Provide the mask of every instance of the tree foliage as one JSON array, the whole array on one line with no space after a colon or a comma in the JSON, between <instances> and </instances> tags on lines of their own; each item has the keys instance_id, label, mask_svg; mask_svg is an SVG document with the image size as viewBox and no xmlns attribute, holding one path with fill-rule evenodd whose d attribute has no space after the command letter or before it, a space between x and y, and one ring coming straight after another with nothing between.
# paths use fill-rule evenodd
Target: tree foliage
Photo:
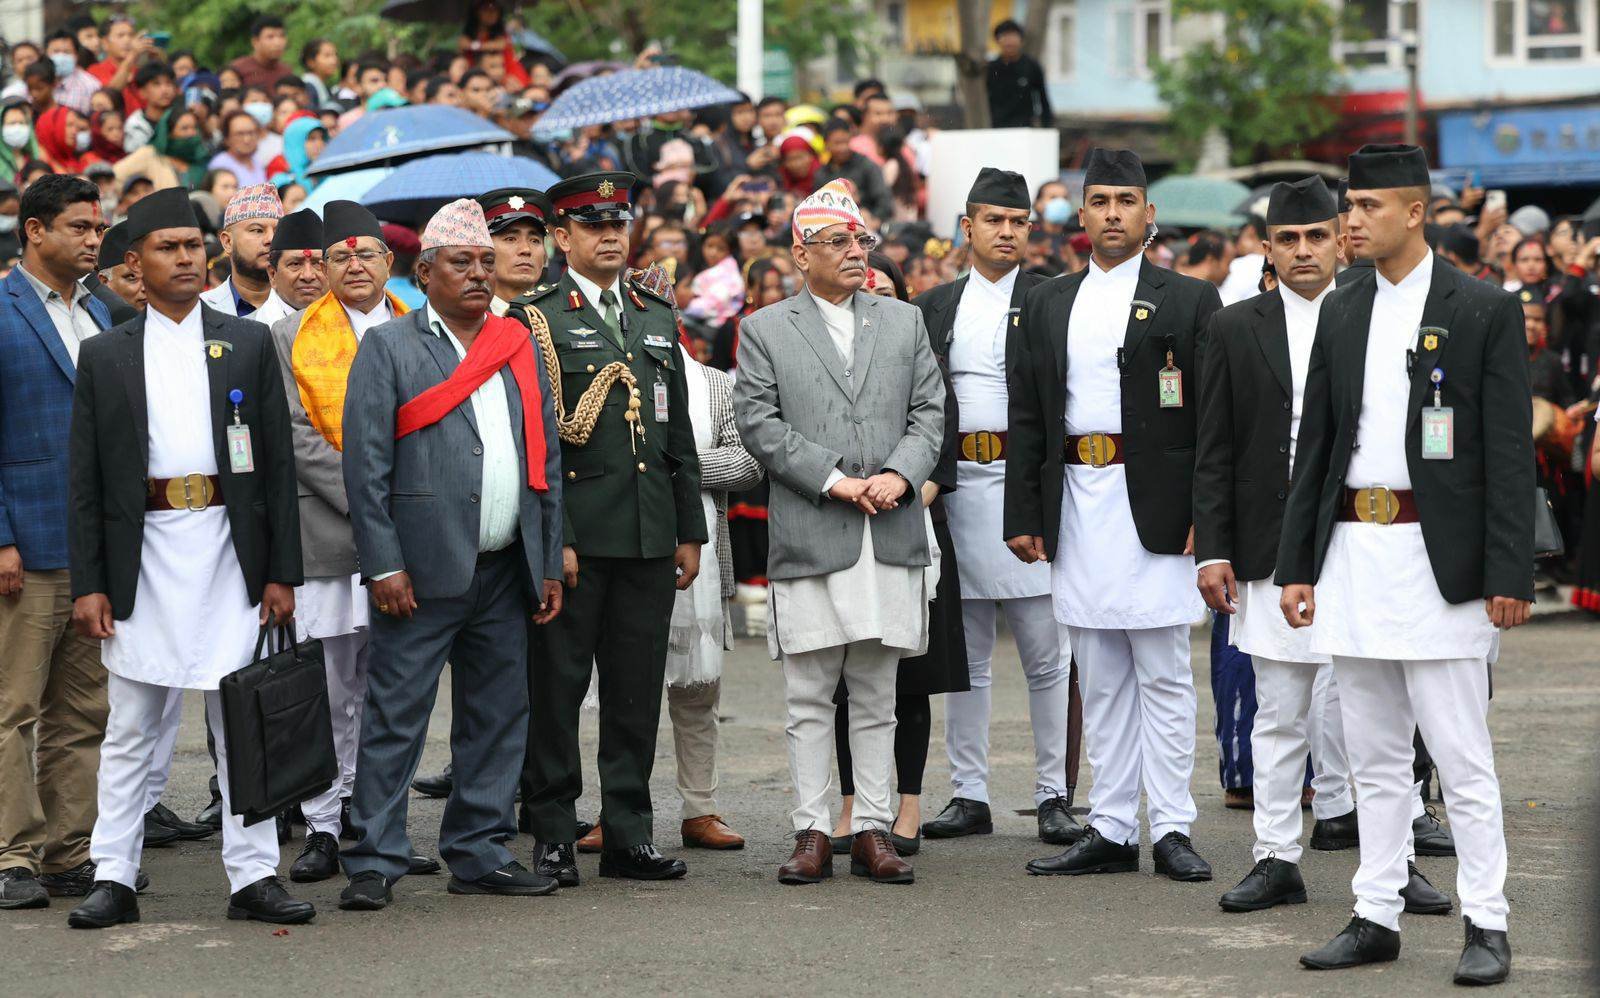
<instances>
[{"instance_id":1,"label":"tree foliage","mask_svg":"<svg viewBox=\"0 0 1600 998\"><path fill-rule=\"evenodd\" d=\"M1277 150L1292 149L1326 132L1338 118L1330 98L1342 90L1344 69L1334 53L1334 39L1347 26L1334 5L1322 0L1173 0L1173 17L1200 15L1219 19L1222 30L1210 43L1191 46L1178 58L1158 65L1155 72L1160 95L1169 108L1171 131L1186 169L1191 167L1207 133L1215 127L1227 138L1235 164L1261 160Z\"/></svg>"},{"instance_id":2,"label":"tree foliage","mask_svg":"<svg viewBox=\"0 0 1600 998\"><path fill-rule=\"evenodd\" d=\"M139 0L133 11L141 27L168 31L173 35L170 50L192 50L201 64L215 69L240 56L250 54L250 24L258 14L274 13L284 18L290 43L284 59L298 71L299 46L315 37L328 37L335 42L342 58L349 59L370 52L387 54L391 38L400 50L422 55L430 54L439 46L454 47L460 24L418 25L397 23L377 16L385 0L301 0L276 6L239 0Z\"/></svg>"}]
</instances>

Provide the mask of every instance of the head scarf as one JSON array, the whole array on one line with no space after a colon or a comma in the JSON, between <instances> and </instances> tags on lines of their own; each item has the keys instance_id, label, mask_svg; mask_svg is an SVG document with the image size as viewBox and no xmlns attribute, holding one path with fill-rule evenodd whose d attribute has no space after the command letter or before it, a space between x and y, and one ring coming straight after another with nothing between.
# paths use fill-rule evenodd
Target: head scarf
<instances>
[{"instance_id":1,"label":"head scarf","mask_svg":"<svg viewBox=\"0 0 1600 998\"><path fill-rule=\"evenodd\" d=\"M81 156L68 145L65 128L68 115L76 112L66 106L57 104L39 117L35 127L35 134L39 147L48 159L59 167L59 172L80 173L93 159L87 154Z\"/></svg>"},{"instance_id":2,"label":"head scarf","mask_svg":"<svg viewBox=\"0 0 1600 998\"><path fill-rule=\"evenodd\" d=\"M20 149L14 149L0 141L0 181L14 184L18 179L23 165L31 160L39 160L40 154L35 133L31 106L28 110L29 138Z\"/></svg>"},{"instance_id":3,"label":"head scarf","mask_svg":"<svg viewBox=\"0 0 1600 998\"><path fill-rule=\"evenodd\" d=\"M198 134L185 138L174 138L170 133L176 117L185 111L175 104L156 123L151 144L159 154L179 161L185 166L179 173L179 180L182 185L193 189L198 187L206 172L210 154L205 142Z\"/></svg>"},{"instance_id":4,"label":"head scarf","mask_svg":"<svg viewBox=\"0 0 1600 998\"><path fill-rule=\"evenodd\" d=\"M311 160L306 151L306 142L313 132L322 131L326 139L327 131L318 118L301 113L289 121L283 132L283 151L281 155L284 165L283 170L272 175L272 183L281 188L291 182L298 184L309 193L317 186L318 179L307 175Z\"/></svg>"},{"instance_id":5,"label":"head scarf","mask_svg":"<svg viewBox=\"0 0 1600 998\"><path fill-rule=\"evenodd\" d=\"M90 153L108 163L113 163L122 158L125 154L123 147L107 139L102 130L104 120L108 112L100 111L92 114L89 119L91 128L91 142Z\"/></svg>"},{"instance_id":6,"label":"head scarf","mask_svg":"<svg viewBox=\"0 0 1600 998\"><path fill-rule=\"evenodd\" d=\"M785 191L797 197L806 197L815 190L815 175L820 167L820 160L815 149L803 131L796 129L785 133L779 139L779 153L778 172ZM781 161L788 153L804 150L810 157L809 164L800 175L793 174Z\"/></svg>"}]
</instances>

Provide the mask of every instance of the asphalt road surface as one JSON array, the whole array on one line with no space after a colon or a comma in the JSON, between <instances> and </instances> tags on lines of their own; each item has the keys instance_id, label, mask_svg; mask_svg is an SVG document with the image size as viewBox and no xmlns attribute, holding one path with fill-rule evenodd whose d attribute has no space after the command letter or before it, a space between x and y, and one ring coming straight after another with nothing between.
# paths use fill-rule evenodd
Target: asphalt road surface
<instances>
[{"instance_id":1,"label":"asphalt road surface","mask_svg":"<svg viewBox=\"0 0 1600 998\"><path fill-rule=\"evenodd\" d=\"M1179 884L1153 875L1147 842L1138 874L1074 878L1030 878L1024 862L1057 851L1036 841L1031 808L1031 746L1024 685L1013 647L997 646L992 745L996 831L991 836L924 844L912 886L881 886L844 874L814 887L780 887L774 872L787 855L790 790L784 744L781 676L758 641L744 641L729 658L723 703L720 808L751 844L739 853L680 850L670 737L664 710L654 783L658 845L689 863L688 879L663 885L598 879L595 856L580 856L583 887L541 899L449 897L443 876L407 878L395 887L395 904L381 914L346 913L335 906L342 879L293 889L320 908L316 922L278 934L270 925L225 921L226 885L215 840L149 851L143 863L154 883L141 901L143 922L94 933L66 928L67 899L41 911L0 913L0 995L162 994L761 994L993 995L1072 993L1111 995L1421 994L1445 992L1462 941L1460 916L1404 916L1401 959L1387 966L1316 974L1299 969L1295 957L1332 937L1348 920L1355 852L1307 852L1303 866L1311 903L1247 915L1222 914L1216 898L1250 869L1250 814L1221 807L1203 631L1196 630L1193 659L1200 702L1194 842L1217 870L1213 883ZM1594 994L1597 735L1600 731L1600 629L1583 617L1543 618L1506 639L1491 713L1509 837L1513 978L1505 994ZM168 803L187 817L200 809L209 768L197 697L189 700ZM932 815L949 796L938 700L923 808ZM443 803L412 797L410 828L417 848L432 853ZM450 714L442 694L423 765L430 772L446 762ZM579 815L595 815L594 714L584 716L588 792ZM1423 872L1454 897L1455 860L1422 858ZM524 836L513 849L526 862L533 845ZM1090 768L1085 764L1077 802L1085 803ZM283 873L300 847L298 839L284 851Z\"/></svg>"}]
</instances>

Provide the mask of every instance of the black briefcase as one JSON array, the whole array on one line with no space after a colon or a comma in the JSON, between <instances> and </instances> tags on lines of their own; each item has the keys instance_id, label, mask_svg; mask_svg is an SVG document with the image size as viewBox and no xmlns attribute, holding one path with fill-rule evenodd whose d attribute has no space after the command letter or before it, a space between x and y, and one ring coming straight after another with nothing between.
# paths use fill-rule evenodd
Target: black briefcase
<instances>
[{"instance_id":1,"label":"black briefcase","mask_svg":"<svg viewBox=\"0 0 1600 998\"><path fill-rule=\"evenodd\" d=\"M322 642L310 640L296 644L288 626L263 625L251 664L223 678L220 684L228 762L231 810L248 825L272 818L286 809L327 790L339 772L334 746Z\"/></svg>"},{"instance_id":2,"label":"black briefcase","mask_svg":"<svg viewBox=\"0 0 1600 998\"><path fill-rule=\"evenodd\" d=\"M1534 503L1534 558L1545 558L1564 554L1565 546L1559 521L1555 514L1546 489L1542 487L1536 487Z\"/></svg>"}]
</instances>

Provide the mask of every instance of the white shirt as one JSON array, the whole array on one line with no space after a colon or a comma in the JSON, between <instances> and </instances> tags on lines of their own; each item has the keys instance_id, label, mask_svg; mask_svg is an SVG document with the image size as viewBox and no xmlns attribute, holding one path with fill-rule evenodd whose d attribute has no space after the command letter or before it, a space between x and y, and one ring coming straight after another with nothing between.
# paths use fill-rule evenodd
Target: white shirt
<instances>
[{"instance_id":1,"label":"white shirt","mask_svg":"<svg viewBox=\"0 0 1600 998\"><path fill-rule=\"evenodd\" d=\"M956 310L949 350L949 368L958 401L961 432L1004 431L1008 425L1005 359L1006 330L1012 296L1020 268L1014 268L998 281L991 282L975 269L971 271Z\"/></svg>"},{"instance_id":2,"label":"white shirt","mask_svg":"<svg viewBox=\"0 0 1600 998\"><path fill-rule=\"evenodd\" d=\"M342 302L340 304L350 324L355 337L359 344L366 331L393 318L387 295L385 293L371 311L365 313ZM435 317L430 313L430 324Z\"/></svg>"},{"instance_id":3,"label":"white shirt","mask_svg":"<svg viewBox=\"0 0 1600 998\"><path fill-rule=\"evenodd\" d=\"M1108 271L1092 260L1071 309L1065 415L1067 434L1078 435L1096 432L1118 433L1122 431L1121 373L1117 364L1117 354L1124 344L1132 300L1135 296L1143 254L1135 253Z\"/></svg>"},{"instance_id":4,"label":"white shirt","mask_svg":"<svg viewBox=\"0 0 1600 998\"><path fill-rule=\"evenodd\" d=\"M1239 255L1230 264L1228 274L1219 288L1219 295L1224 307L1254 297L1258 295L1265 257L1263 253Z\"/></svg>"},{"instance_id":5,"label":"white shirt","mask_svg":"<svg viewBox=\"0 0 1600 998\"><path fill-rule=\"evenodd\" d=\"M39 295L48 315L75 368L78 361L79 349L82 341L101 331L83 301L92 294L80 283L74 281L71 302L64 300L60 294L47 286L19 264L17 268Z\"/></svg>"},{"instance_id":6,"label":"white shirt","mask_svg":"<svg viewBox=\"0 0 1600 998\"><path fill-rule=\"evenodd\" d=\"M1392 283L1379 271L1375 271L1376 287L1367 339L1361 411L1358 420L1356 442L1349 461L1345 484L1352 488L1383 486L1395 489L1410 489L1411 483L1405 452L1410 383L1406 354L1417 342L1423 311L1431 285L1433 255L1430 251L1399 283Z\"/></svg>"},{"instance_id":7,"label":"white shirt","mask_svg":"<svg viewBox=\"0 0 1600 998\"><path fill-rule=\"evenodd\" d=\"M1322 303L1335 286L1332 281L1313 299L1309 300L1281 283L1278 290L1284 305L1291 373L1292 401L1289 453L1292 468L1303 410L1303 402L1310 357Z\"/></svg>"},{"instance_id":8,"label":"white shirt","mask_svg":"<svg viewBox=\"0 0 1600 998\"><path fill-rule=\"evenodd\" d=\"M483 449L482 480L479 492L480 500L479 553L504 549L515 539L519 524L520 502L520 464L511 423L510 410L503 379L498 372L488 378L469 396ZM460 359L465 360L467 350L429 304L425 307L428 329L448 341Z\"/></svg>"},{"instance_id":9,"label":"white shirt","mask_svg":"<svg viewBox=\"0 0 1600 998\"><path fill-rule=\"evenodd\" d=\"M275 288L269 293L268 299L247 318L270 326L279 320L300 311L290 306L282 297L280 297Z\"/></svg>"},{"instance_id":10,"label":"white shirt","mask_svg":"<svg viewBox=\"0 0 1600 998\"><path fill-rule=\"evenodd\" d=\"M853 348L855 331L854 296L850 296L843 305L835 305L813 294L808 289L806 293L811 296L820 311L827 331L843 362L847 380L851 374L850 368L853 362ZM846 477L839 468L831 469L821 492L826 496L835 484Z\"/></svg>"}]
</instances>

